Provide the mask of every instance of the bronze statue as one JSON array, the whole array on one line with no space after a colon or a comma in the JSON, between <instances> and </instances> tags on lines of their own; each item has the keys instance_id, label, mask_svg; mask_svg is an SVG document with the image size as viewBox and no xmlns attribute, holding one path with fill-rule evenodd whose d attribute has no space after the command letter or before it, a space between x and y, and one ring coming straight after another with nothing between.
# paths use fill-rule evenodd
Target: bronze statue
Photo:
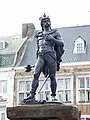
<instances>
[{"instance_id":1,"label":"bronze statue","mask_svg":"<svg viewBox=\"0 0 90 120\"><path fill-rule=\"evenodd\" d=\"M30 93L30 95L25 99L23 99L27 101L29 100L33 100L31 99L35 100L35 96L36 92L37 89L39 84L39 79L38 81L41 72L43 71L43 72L46 78L47 76L49 77L51 81L50 80L50 84L52 95L51 93L52 99L53 101L57 99L55 98L56 94L56 90L57 86L55 75L57 70L59 70L59 67L61 60L62 62L61 57L64 52L63 48L64 46L64 44L61 37L60 33L55 29L51 29L51 22L49 17L44 14L43 17L40 17L41 24L42 30L41 32L38 32L36 36L37 40L37 61L35 65L34 79L33 79L32 83L32 87Z\"/></svg>"}]
</instances>

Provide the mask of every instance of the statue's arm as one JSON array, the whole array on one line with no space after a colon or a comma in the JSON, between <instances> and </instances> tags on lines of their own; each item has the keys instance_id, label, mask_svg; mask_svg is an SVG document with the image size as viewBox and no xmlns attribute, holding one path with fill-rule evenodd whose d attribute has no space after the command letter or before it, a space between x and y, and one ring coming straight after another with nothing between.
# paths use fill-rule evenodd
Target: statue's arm
<instances>
[{"instance_id":1,"label":"statue's arm","mask_svg":"<svg viewBox=\"0 0 90 120\"><path fill-rule=\"evenodd\" d=\"M38 58L39 46L39 41L37 37L37 45L36 54L36 58Z\"/></svg>"},{"instance_id":2,"label":"statue's arm","mask_svg":"<svg viewBox=\"0 0 90 120\"><path fill-rule=\"evenodd\" d=\"M61 47L64 47L64 43L60 34L57 30L53 35L48 36L46 40L50 40L53 41L53 42Z\"/></svg>"},{"instance_id":3,"label":"statue's arm","mask_svg":"<svg viewBox=\"0 0 90 120\"><path fill-rule=\"evenodd\" d=\"M64 43L62 39L61 34L57 31L55 34L55 36L53 40L54 43L60 45L58 46L64 47Z\"/></svg>"}]
</instances>

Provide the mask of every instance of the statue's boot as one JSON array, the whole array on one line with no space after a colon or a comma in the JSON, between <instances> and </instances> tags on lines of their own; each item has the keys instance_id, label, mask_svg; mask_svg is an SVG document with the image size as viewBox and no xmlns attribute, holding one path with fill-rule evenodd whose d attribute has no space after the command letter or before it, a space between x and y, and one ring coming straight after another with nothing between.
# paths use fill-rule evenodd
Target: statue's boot
<instances>
[{"instance_id":1,"label":"statue's boot","mask_svg":"<svg viewBox=\"0 0 90 120\"><path fill-rule=\"evenodd\" d=\"M35 94L30 92L30 93L27 98L26 98L20 103L23 104L31 103L35 102Z\"/></svg>"},{"instance_id":2,"label":"statue's boot","mask_svg":"<svg viewBox=\"0 0 90 120\"><path fill-rule=\"evenodd\" d=\"M24 103L28 103L33 102L31 103L36 102L38 101L35 100L35 96L38 85L38 78L37 80L38 75L36 74L35 73L34 78L32 82L32 86L31 91L27 98L23 100Z\"/></svg>"},{"instance_id":3,"label":"statue's boot","mask_svg":"<svg viewBox=\"0 0 90 120\"><path fill-rule=\"evenodd\" d=\"M35 99L35 94L37 93L33 93L32 90L26 99Z\"/></svg>"},{"instance_id":4,"label":"statue's boot","mask_svg":"<svg viewBox=\"0 0 90 120\"><path fill-rule=\"evenodd\" d=\"M26 99L35 99L35 96L38 85L38 80L34 78L32 84L32 88L29 95Z\"/></svg>"},{"instance_id":5,"label":"statue's boot","mask_svg":"<svg viewBox=\"0 0 90 120\"><path fill-rule=\"evenodd\" d=\"M55 96L52 96L52 101L55 102L53 101L58 101L58 98L57 100Z\"/></svg>"}]
</instances>

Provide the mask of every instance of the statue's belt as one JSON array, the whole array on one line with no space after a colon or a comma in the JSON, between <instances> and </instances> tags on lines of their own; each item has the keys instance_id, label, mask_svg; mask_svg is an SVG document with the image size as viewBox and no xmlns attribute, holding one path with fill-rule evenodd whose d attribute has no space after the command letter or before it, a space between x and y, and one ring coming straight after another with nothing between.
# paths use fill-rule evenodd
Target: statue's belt
<instances>
[{"instance_id":1,"label":"statue's belt","mask_svg":"<svg viewBox=\"0 0 90 120\"><path fill-rule=\"evenodd\" d=\"M50 53L56 54L54 53L56 52L39 52L38 55L43 56L47 54L52 55Z\"/></svg>"},{"instance_id":2,"label":"statue's belt","mask_svg":"<svg viewBox=\"0 0 90 120\"><path fill-rule=\"evenodd\" d=\"M46 53L39 52L38 55L40 56L44 56L45 54L49 54L52 58L53 59L54 59L56 63L59 63L56 58L52 57L54 56L49 53L51 52L44 52Z\"/></svg>"}]
</instances>

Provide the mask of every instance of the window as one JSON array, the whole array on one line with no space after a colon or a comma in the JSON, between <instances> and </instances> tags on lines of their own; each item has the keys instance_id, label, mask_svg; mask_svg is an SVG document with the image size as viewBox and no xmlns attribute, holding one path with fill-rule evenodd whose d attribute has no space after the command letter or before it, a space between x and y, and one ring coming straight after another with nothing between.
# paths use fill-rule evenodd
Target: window
<instances>
[{"instance_id":1,"label":"window","mask_svg":"<svg viewBox=\"0 0 90 120\"><path fill-rule=\"evenodd\" d=\"M25 87L25 82L24 81L20 81L19 84L19 91L24 91Z\"/></svg>"},{"instance_id":2,"label":"window","mask_svg":"<svg viewBox=\"0 0 90 120\"><path fill-rule=\"evenodd\" d=\"M23 101L24 97L24 93L19 93L19 103L21 103Z\"/></svg>"},{"instance_id":3,"label":"window","mask_svg":"<svg viewBox=\"0 0 90 120\"><path fill-rule=\"evenodd\" d=\"M80 77L79 80L79 87L81 88L85 88L85 82L84 77Z\"/></svg>"},{"instance_id":4,"label":"window","mask_svg":"<svg viewBox=\"0 0 90 120\"><path fill-rule=\"evenodd\" d=\"M73 53L84 53L85 52L86 44L85 40L80 36L75 40L74 51Z\"/></svg>"},{"instance_id":5,"label":"window","mask_svg":"<svg viewBox=\"0 0 90 120\"><path fill-rule=\"evenodd\" d=\"M65 83L66 89L70 89L71 85L71 82L70 78L66 78L65 81Z\"/></svg>"},{"instance_id":6,"label":"window","mask_svg":"<svg viewBox=\"0 0 90 120\"><path fill-rule=\"evenodd\" d=\"M83 50L83 43L77 43L77 52L82 52Z\"/></svg>"},{"instance_id":7,"label":"window","mask_svg":"<svg viewBox=\"0 0 90 120\"><path fill-rule=\"evenodd\" d=\"M38 97L39 95L39 100L43 100L43 92L37 93L39 94Z\"/></svg>"},{"instance_id":8,"label":"window","mask_svg":"<svg viewBox=\"0 0 90 120\"><path fill-rule=\"evenodd\" d=\"M90 77L86 77L86 80L87 88L90 88Z\"/></svg>"},{"instance_id":9,"label":"window","mask_svg":"<svg viewBox=\"0 0 90 120\"><path fill-rule=\"evenodd\" d=\"M66 92L65 97L66 102L67 101L71 101L71 91L69 90L67 91L66 89L65 94Z\"/></svg>"},{"instance_id":10,"label":"window","mask_svg":"<svg viewBox=\"0 0 90 120\"><path fill-rule=\"evenodd\" d=\"M17 89L18 92L18 88L19 88L19 92L16 93L18 93L18 103L21 103L23 100L25 98L29 95L31 87L31 81L26 79L23 80L23 79L19 81L18 85L19 85Z\"/></svg>"},{"instance_id":11,"label":"window","mask_svg":"<svg viewBox=\"0 0 90 120\"><path fill-rule=\"evenodd\" d=\"M47 81L45 84L45 90L50 90L50 81Z\"/></svg>"},{"instance_id":12,"label":"window","mask_svg":"<svg viewBox=\"0 0 90 120\"><path fill-rule=\"evenodd\" d=\"M30 81L26 81L26 91L30 91L31 86L31 82Z\"/></svg>"},{"instance_id":13,"label":"window","mask_svg":"<svg viewBox=\"0 0 90 120\"><path fill-rule=\"evenodd\" d=\"M48 101L49 100L50 100L51 95L50 94L51 90L50 92L51 88L50 90L50 80L48 77L49 81L48 79L46 82L44 80L44 78L41 78L39 82L39 85L37 90L38 92L37 96L36 94L37 99L42 100L43 100L43 99ZM44 85L44 81L46 83Z\"/></svg>"},{"instance_id":14,"label":"window","mask_svg":"<svg viewBox=\"0 0 90 120\"><path fill-rule=\"evenodd\" d=\"M1 40L0 41L0 49L4 49L5 47L5 41Z\"/></svg>"},{"instance_id":15,"label":"window","mask_svg":"<svg viewBox=\"0 0 90 120\"><path fill-rule=\"evenodd\" d=\"M45 91L44 95L45 93L45 99L48 101L50 101L51 93L50 80L50 79L46 81L44 89Z\"/></svg>"},{"instance_id":16,"label":"window","mask_svg":"<svg viewBox=\"0 0 90 120\"><path fill-rule=\"evenodd\" d=\"M19 39L19 36L17 35L13 37L13 40L15 40Z\"/></svg>"},{"instance_id":17,"label":"window","mask_svg":"<svg viewBox=\"0 0 90 120\"><path fill-rule=\"evenodd\" d=\"M60 101L64 101L64 91L58 91L59 99Z\"/></svg>"},{"instance_id":18,"label":"window","mask_svg":"<svg viewBox=\"0 0 90 120\"><path fill-rule=\"evenodd\" d=\"M0 106L0 120L6 120L6 107L4 106Z\"/></svg>"},{"instance_id":19,"label":"window","mask_svg":"<svg viewBox=\"0 0 90 120\"><path fill-rule=\"evenodd\" d=\"M1 120L6 120L5 117L5 113L1 113Z\"/></svg>"},{"instance_id":20,"label":"window","mask_svg":"<svg viewBox=\"0 0 90 120\"><path fill-rule=\"evenodd\" d=\"M57 86L58 84L58 98L60 101L67 102L71 102L72 100L72 94L73 84L72 86L73 80L72 82L71 78L67 77L63 78L60 79L59 77L58 81Z\"/></svg>"},{"instance_id":21,"label":"window","mask_svg":"<svg viewBox=\"0 0 90 120\"><path fill-rule=\"evenodd\" d=\"M19 91L20 91L24 92L26 89L27 92L30 91L31 83L30 81L25 81L27 82L23 81L20 81L19 84Z\"/></svg>"},{"instance_id":22,"label":"window","mask_svg":"<svg viewBox=\"0 0 90 120\"><path fill-rule=\"evenodd\" d=\"M90 120L90 115L81 115L81 120Z\"/></svg>"},{"instance_id":23,"label":"window","mask_svg":"<svg viewBox=\"0 0 90 120\"><path fill-rule=\"evenodd\" d=\"M86 100L90 100L90 90L86 90Z\"/></svg>"},{"instance_id":24,"label":"window","mask_svg":"<svg viewBox=\"0 0 90 120\"><path fill-rule=\"evenodd\" d=\"M40 96L43 93L43 89L45 85L43 86L44 83L44 81L42 80L39 81L39 86L38 86L38 97L41 98ZM43 86L43 87L42 86Z\"/></svg>"},{"instance_id":25,"label":"window","mask_svg":"<svg viewBox=\"0 0 90 120\"><path fill-rule=\"evenodd\" d=\"M80 101L85 101L85 90L81 90L79 91Z\"/></svg>"},{"instance_id":26,"label":"window","mask_svg":"<svg viewBox=\"0 0 90 120\"><path fill-rule=\"evenodd\" d=\"M0 81L0 94L8 93L7 92L7 81L3 80L4 81Z\"/></svg>"},{"instance_id":27,"label":"window","mask_svg":"<svg viewBox=\"0 0 90 120\"><path fill-rule=\"evenodd\" d=\"M79 85L78 83L79 87L78 85L79 98L79 102L90 102L90 77L85 76L83 77L78 77L78 81Z\"/></svg>"},{"instance_id":28,"label":"window","mask_svg":"<svg viewBox=\"0 0 90 120\"><path fill-rule=\"evenodd\" d=\"M50 99L50 91L46 91L45 94L46 100L49 101Z\"/></svg>"},{"instance_id":29,"label":"window","mask_svg":"<svg viewBox=\"0 0 90 120\"><path fill-rule=\"evenodd\" d=\"M64 80L62 79L58 79L58 89L60 90L64 88L63 84L64 85L63 81L64 83Z\"/></svg>"}]
</instances>

